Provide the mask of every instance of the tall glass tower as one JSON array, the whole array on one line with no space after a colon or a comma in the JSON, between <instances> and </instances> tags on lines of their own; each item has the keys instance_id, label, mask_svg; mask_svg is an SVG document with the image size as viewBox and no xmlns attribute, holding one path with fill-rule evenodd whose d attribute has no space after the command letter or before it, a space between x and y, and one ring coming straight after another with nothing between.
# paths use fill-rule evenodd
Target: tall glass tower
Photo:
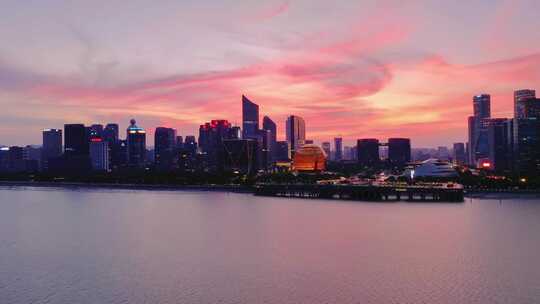
<instances>
[{"instance_id":1,"label":"tall glass tower","mask_svg":"<svg viewBox=\"0 0 540 304\"><path fill-rule=\"evenodd\" d=\"M304 145L306 137L305 123L302 117L292 115L287 118L286 123L286 138L290 148L292 156L294 156L294 152L299 149Z\"/></svg>"},{"instance_id":2,"label":"tall glass tower","mask_svg":"<svg viewBox=\"0 0 540 304\"><path fill-rule=\"evenodd\" d=\"M242 95L242 119L243 125L242 123L243 138L256 138L258 134L259 126L259 106L248 99L246 96Z\"/></svg>"},{"instance_id":3,"label":"tall glass tower","mask_svg":"<svg viewBox=\"0 0 540 304\"><path fill-rule=\"evenodd\" d=\"M137 126L135 119L131 119L130 125L127 129L127 134L126 138L127 142L127 147L128 165L132 167L140 167L144 166L146 157L146 134L145 130Z\"/></svg>"}]
</instances>

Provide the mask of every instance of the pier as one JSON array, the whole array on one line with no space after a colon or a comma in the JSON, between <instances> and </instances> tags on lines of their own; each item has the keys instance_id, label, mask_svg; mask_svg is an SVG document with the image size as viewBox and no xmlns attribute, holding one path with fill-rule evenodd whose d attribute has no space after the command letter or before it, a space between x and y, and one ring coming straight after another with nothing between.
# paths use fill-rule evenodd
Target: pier
<instances>
[{"instance_id":1,"label":"pier","mask_svg":"<svg viewBox=\"0 0 540 304\"><path fill-rule=\"evenodd\" d=\"M330 185L308 184L256 184L254 191L255 195L262 196L301 198L324 199L385 202L399 201L418 202L464 202L464 193L462 185L456 185L449 187L446 185L408 185L396 184L374 185Z\"/></svg>"}]
</instances>

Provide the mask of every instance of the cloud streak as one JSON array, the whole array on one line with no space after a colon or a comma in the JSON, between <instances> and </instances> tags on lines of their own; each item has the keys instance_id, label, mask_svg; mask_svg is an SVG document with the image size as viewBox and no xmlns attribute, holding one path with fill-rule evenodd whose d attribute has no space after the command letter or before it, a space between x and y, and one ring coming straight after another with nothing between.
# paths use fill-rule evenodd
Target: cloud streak
<instances>
[{"instance_id":1,"label":"cloud streak","mask_svg":"<svg viewBox=\"0 0 540 304\"><path fill-rule=\"evenodd\" d=\"M166 33L187 32L222 35L199 40L191 40L171 35L166 37L172 41L176 39L183 56L168 58L169 52L146 35L142 45L131 41L140 37L124 33L127 37L110 34L106 31L87 33L83 30L94 27L75 23L68 32L75 36L81 52L69 73L46 69L38 62L27 62L11 54L0 60L0 89L7 94L0 95L0 103L11 104L14 98L23 103L35 102L40 107L18 105L14 106L30 111L29 116L46 116L49 121L58 121L63 117L88 123L98 120L128 120L130 116L142 117L141 123L153 128L156 123L177 127L181 134L196 133L196 125L211 119L224 118L240 123L240 95L247 94L261 106L262 113L269 115L282 126L287 114L303 115L308 124L308 137L321 141L341 133L350 142L362 137L411 136L415 145L434 145L465 139L466 117L470 111L471 95L485 91L492 94L494 112L504 115L511 112L511 90L522 87L540 87L540 47L530 49L529 55L516 54L503 59L495 57L482 60L464 60L455 52L432 48L429 41L436 41L429 29L422 27L434 18L424 11L405 12L403 7L379 2L357 4L345 1L346 11L334 4L315 2L293 1L262 3L227 14L225 20L211 20L210 24L224 24L231 19L231 24L220 31L181 28L196 25L196 20L221 15L214 11L206 13L205 6L198 3L194 12L201 15L191 15L185 24L154 21L152 29L162 28ZM499 27L508 27L508 17L496 12L494 24ZM115 33L122 29L116 20L110 20ZM214 65L201 59L212 53ZM488 37L490 30L477 35ZM1 136L10 137L9 133L0 131ZM179 57L183 64L174 66Z\"/></svg>"}]
</instances>

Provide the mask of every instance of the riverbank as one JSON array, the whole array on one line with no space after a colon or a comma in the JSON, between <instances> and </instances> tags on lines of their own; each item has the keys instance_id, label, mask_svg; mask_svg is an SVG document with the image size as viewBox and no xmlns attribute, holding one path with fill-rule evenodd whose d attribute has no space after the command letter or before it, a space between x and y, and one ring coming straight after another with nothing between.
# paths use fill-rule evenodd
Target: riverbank
<instances>
[{"instance_id":1,"label":"riverbank","mask_svg":"<svg viewBox=\"0 0 540 304\"><path fill-rule=\"evenodd\" d=\"M247 193L252 193L253 191L251 187L240 185L176 185L154 184L146 184L98 183L61 182L47 182L25 181L0 181L0 187L45 187L74 188L72 189L81 188L93 188L110 189L133 190L154 190L173 191L177 190L190 191L215 191L224 192Z\"/></svg>"},{"instance_id":2,"label":"riverbank","mask_svg":"<svg viewBox=\"0 0 540 304\"><path fill-rule=\"evenodd\" d=\"M223 192L246 193L254 193L254 188L250 186L238 185L219 185L215 184L201 185L177 185L155 184L144 184L102 183L61 182L21 181L0 181L0 187L29 187L70 188L74 189L81 188L108 189L131 190L192 191L212 191ZM464 194L465 198L496 199L524 198L529 199L540 198L540 190L519 189L507 190L486 189L480 190L476 190L466 189Z\"/></svg>"}]
</instances>

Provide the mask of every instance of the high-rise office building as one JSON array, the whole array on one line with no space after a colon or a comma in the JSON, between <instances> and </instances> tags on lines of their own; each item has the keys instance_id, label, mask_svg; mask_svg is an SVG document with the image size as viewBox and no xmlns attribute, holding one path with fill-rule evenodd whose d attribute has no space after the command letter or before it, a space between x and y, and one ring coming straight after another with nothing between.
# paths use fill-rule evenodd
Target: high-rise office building
<instances>
[{"instance_id":1,"label":"high-rise office building","mask_svg":"<svg viewBox=\"0 0 540 304\"><path fill-rule=\"evenodd\" d=\"M467 159L465 145L464 143L454 143L453 146L453 157L456 164L460 165L464 165L467 161Z\"/></svg>"},{"instance_id":2,"label":"high-rise office building","mask_svg":"<svg viewBox=\"0 0 540 304\"><path fill-rule=\"evenodd\" d=\"M105 127L103 131L103 135L102 138L110 144L110 145L116 143L119 139L119 128L118 124L112 123L108 123Z\"/></svg>"},{"instance_id":3,"label":"high-rise office building","mask_svg":"<svg viewBox=\"0 0 540 304\"><path fill-rule=\"evenodd\" d=\"M258 135L256 139L257 143L257 149L258 157L257 155L258 163L258 167L261 169L268 170L271 166L273 161L271 144L272 140L272 134L270 130L262 129L258 131Z\"/></svg>"},{"instance_id":4,"label":"high-rise office building","mask_svg":"<svg viewBox=\"0 0 540 304\"><path fill-rule=\"evenodd\" d=\"M37 146L29 145L28 145L23 148L23 157L26 163L26 171L29 172L36 172L40 170L41 170L42 164L42 148Z\"/></svg>"},{"instance_id":5,"label":"high-rise office building","mask_svg":"<svg viewBox=\"0 0 540 304\"><path fill-rule=\"evenodd\" d=\"M300 117L295 115L287 117L286 124L286 139L289 144L289 148L291 152L291 157L294 157L294 152L299 149L305 144L306 136L306 131L304 119Z\"/></svg>"},{"instance_id":6,"label":"high-rise office building","mask_svg":"<svg viewBox=\"0 0 540 304\"><path fill-rule=\"evenodd\" d=\"M490 169L502 172L511 170L512 164L513 141L512 134L513 123L512 119L500 118L483 119L483 127L487 129L488 139L488 156Z\"/></svg>"},{"instance_id":7,"label":"high-rise office building","mask_svg":"<svg viewBox=\"0 0 540 304\"><path fill-rule=\"evenodd\" d=\"M526 109L527 103L528 105L532 99L533 101L536 97L536 93L535 90L529 89L523 89L521 90L516 90L514 93L514 117L519 119L528 117L527 116Z\"/></svg>"},{"instance_id":8,"label":"high-rise office building","mask_svg":"<svg viewBox=\"0 0 540 304\"><path fill-rule=\"evenodd\" d=\"M91 134L91 135L96 136L103 138L103 133L104 129L103 125L99 124L93 124L90 126Z\"/></svg>"},{"instance_id":9,"label":"high-rise office building","mask_svg":"<svg viewBox=\"0 0 540 304\"><path fill-rule=\"evenodd\" d=\"M325 153L327 157L327 159L330 159L331 157L331 143L329 142L323 142L321 146L322 149Z\"/></svg>"},{"instance_id":10,"label":"high-rise office building","mask_svg":"<svg viewBox=\"0 0 540 304\"><path fill-rule=\"evenodd\" d=\"M196 139L196 137L192 135L187 135L184 142L184 149L188 150L194 154L197 152L198 147Z\"/></svg>"},{"instance_id":11,"label":"high-rise office building","mask_svg":"<svg viewBox=\"0 0 540 304\"><path fill-rule=\"evenodd\" d=\"M89 134L86 128L83 124L64 124L64 151L67 157L74 156L89 156Z\"/></svg>"},{"instance_id":12,"label":"high-rise office building","mask_svg":"<svg viewBox=\"0 0 540 304\"><path fill-rule=\"evenodd\" d=\"M469 124L469 144L470 148L469 163L475 165L478 159L487 158L489 151L489 145L486 125L481 121L491 117L491 99L489 94L481 94L473 97L473 116L469 117L468 126Z\"/></svg>"},{"instance_id":13,"label":"high-rise office building","mask_svg":"<svg viewBox=\"0 0 540 304\"><path fill-rule=\"evenodd\" d=\"M477 95L473 97L473 115L478 118L489 118L491 115L491 98L489 94L480 94L482 95Z\"/></svg>"},{"instance_id":14,"label":"high-rise office building","mask_svg":"<svg viewBox=\"0 0 540 304\"><path fill-rule=\"evenodd\" d=\"M291 152L289 144L287 141L277 141L276 146L276 155L277 161L285 162L291 160Z\"/></svg>"},{"instance_id":15,"label":"high-rise office building","mask_svg":"<svg viewBox=\"0 0 540 304\"><path fill-rule=\"evenodd\" d=\"M62 130L58 129L44 129L42 133L42 164L43 170L48 170L48 160L51 158L56 158L62 156Z\"/></svg>"},{"instance_id":16,"label":"high-rise office building","mask_svg":"<svg viewBox=\"0 0 540 304\"><path fill-rule=\"evenodd\" d=\"M360 165L365 166L373 166L378 164L380 160L379 153L379 143L378 139L359 139L357 142L357 160Z\"/></svg>"},{"instance_id":17,"label":"high-rise office building","mask_svg":"<svg viewBox=\"0 0 540 304\"><path fill-rule=\"evenodd\" d=\"M127 156L128 166L138 168L145 166L146 154L146 133L144 129L137 126L135 119L131 119L130 124L126 131L127 151Z\"/></svg>"},{"instance_id":18,"label":"high-rise office building","mask_svg":"<svg viewBox=\"0 0 540 304\"><path fill-rule=\"evenodd\" d=\"M277 131L277 126L275 122L267 116L264 116L263 121L263 130L265 130L269 132L270 136L269 140L269 144L268 146L270 151L270 155L271 161L275 161L276 159L276 153Z\"/></svg>"},{"instance_id":19,"label":"high-rise office building","mask_svg":"<svg viewBox=\"0 0 540 304\"><path fill-rule=\"evenodd\" d=\"M175 153L177 145L177 141L176 130L172 128L159 127L155 129L154 139L154 160L157 167L161 169L171 169L174 164Z\"/></svg>"},{"instance_id":20,"label":"high-rise office building","mask_svg":"<svg viewBox=\"0 0 540 304\"><path fill-rule=\"evenodd\" d=\"M227 171L249 175L257 173L258 164L261 162L256 158L261 154L257 152L261 150L257 147L258 141L254 139L224 139L222 144L224 158L223 161L223 169Z\"/></svg>"},{"instance_id":21,"label":"high-rise office building","mask_svg":"<svg viewBox=\"0 0 540 304\"><path fill-rule=\"evenodd\" d=\"M514 92L515 112L515 116L513 122L513 145L514 169L521 175L538 175L540 171L540 105L539 107L540 100L536 99L534 90L522 90Z\"/></svg>"},{"instance_id":22,"label":"high-rise office building","mask_svg":"<svg viewBox=\"0 0 540 304\"><path fill-rule=\"evenodd\" d=\"M183 149L184 143L184 141L182 136L176 136L176 148L177 150L182 149Z\"/></svg>"},{"instance_id":23,"label":"high-rise office building","mask_svg":"<svg viewBox=\"0 0 540 304\"><path fill-rule=\"evenodd\" d=\"M248 138L253 138L257 137L257 133L259 129L259 106L251 101L246 96L242 95L242 119L243 125L242 123L243 138L247 139Z\"/></svg>"},{"instance_id":24,"label":"high-rise office building","mask_svg":"<svg viewBox=\"0 0 540 304\"><path fill-rule=\"evenodd\" d=\"M411 161L411 142L409 138L388 138L388 161L392 166L401 168Z\"/></svg>"},{"instance_id":25,"label":"high-rise office building","mask_svg":"<svg viewBox=\"0 0 540 304\"><path fill-rule=\"evenodd\" d=\"M109 147L109 143L101 137L97 136L92 136L90 140L89 148L90 152L90 158L91 162L92 170L99 171L109 171L110 169Z\"/></svg>"},{"instance_id":26,"label":"high-rise office building","mask_svg":"<svg viewBox=\"0 0 540 304\"><path fill-rule=\"evenodd\" d=\"M516 168L518 173L522 175L538 175L540 171L540 118L524 118L520 119L515 119L514 128L514 151Z\"/></svg>"},{"instance_id":27,"label":"high-rise office building","mask_svg":"<svg viewBox=\"0 0 540 304\"><path fill-rule=\"evenodd\" d=\"M242 139L242 131L240 127L238 126L232 126L229 133L230 133L230 138L233 139Z\"/></svg>"},{"instance_id":28,"label":"high-rise office building","mask_svg":"<svg viewBox=\"0 0 540 304\"><path fill-rule=\"evenodd\" d=\"M231 125L227 120L214 120L199 127L199 147L205 156L206 164L207 167L212 170L219 170L223 168L224 155L223 154L223 140L227 139L231 139L232 132ZM253 137L257 140L257 135Z\"/></svg>"},{"instance_id":29,"label":"high-rise office building","mask_svg":"<svg viewBox=\"0 0 540 304\"><path fill-rule=\"evenodd\" d=\"M338 161L342 160L343 158L343 141L341 137L337 137L339 138L334 138L335 154L335 160Z\"/></svg>"}]
</instances>

